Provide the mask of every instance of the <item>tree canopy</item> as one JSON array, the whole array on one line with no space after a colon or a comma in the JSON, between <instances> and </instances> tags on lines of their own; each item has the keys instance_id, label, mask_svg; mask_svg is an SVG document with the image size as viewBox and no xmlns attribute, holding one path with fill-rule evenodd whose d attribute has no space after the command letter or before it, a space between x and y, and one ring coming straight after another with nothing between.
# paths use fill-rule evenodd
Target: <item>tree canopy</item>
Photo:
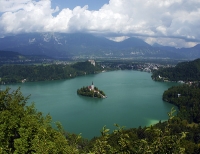
<instances>
[{"instance_id":1,"label":"tree canopy","mask_svg":"<svg viewBox=\"0 0 200 154\"><path fill-rule=\"evenodd\" d=\"M186 85L186 84L178 86L174 86L170 88L163 93L163 100L173 104L177 106L180 110L179 116L184 119L188 120L189 122L193 122L200 123L200 85L197 81L197 83L193 83L193 85Z\"/></svg>"},{"instance_id":2,"label":"tree canopy","mask_svg":"<svg viewBox=\"0 0 200 154\"><path fill-rule=\"evenodd\" d=\"M92 90L87 87L83 87L77 90L77 94L80 95L89 97L104 98L106 97L105 93L101 90L100 90L96 87L94 87L94 90Z\"/></svg>"},{"instance_id":3,"label":"tree canopy","mask_svg":"<svg viewBox=\"0 0 200 154\"><path fill-rule=\"evenodd\" d=\"M102 71L102 68L98 64L94 66L90 63L88 61L84 62L79 62L74 64L68 65L59 64L59 65L54 64L50 65L5 65L0 67L0 73L1 83L4 84L14 83L21 82L25 79L29 82L40 81L67 79L87 74L93 74Z\"/></svg>"},{"instance_id":4,"label":"tree canopy","mask_svg":"<svg viewBox=\"0 0 200 154\"><path fill-rule=\"evenodd\" d=\"M50 115L44 117L41 112L37 112L34 107L34 105L27 106L27 98L22 95L19 89L10 93L8 88L4 91L0 91L0 149L0 153L4 154L17 153L40 153L47 154L64 153L75 153L77 151L67 144L68 142L65 137L61 125L57 123L56 129L52 128L52 123Z\"/></svg>"},{"instance_id":5,"label":"tree canopy","mask_svg":"<svg viewBox=\"0 0 200 154\"><path fill-rule=\"evenodd\" d=\"M196 59L196 60L188 62L185 62L179 63L174 67L166 68L162 68L158 70L154 71L153 70L152 78L155 80L159 80L164 81L162 80L177 81L181 80L184 81L200 81L200 59Z\"/></svg>"}]
</instances>

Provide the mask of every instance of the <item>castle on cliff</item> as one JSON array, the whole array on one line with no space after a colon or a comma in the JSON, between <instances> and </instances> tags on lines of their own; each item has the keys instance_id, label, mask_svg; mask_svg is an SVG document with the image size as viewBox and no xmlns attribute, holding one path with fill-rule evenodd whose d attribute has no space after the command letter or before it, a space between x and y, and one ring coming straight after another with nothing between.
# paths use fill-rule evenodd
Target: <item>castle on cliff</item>
<instances>
[{"instance_id":1,"label":"castle on cliff","mask_svg":"<svg viewBox=\"0 0 200 154\"><path fill-rule=\"evenodd\" d=\"M93 60L88 60L94 67L95 65L95 61Z\"/></svg>"}]
</instances>

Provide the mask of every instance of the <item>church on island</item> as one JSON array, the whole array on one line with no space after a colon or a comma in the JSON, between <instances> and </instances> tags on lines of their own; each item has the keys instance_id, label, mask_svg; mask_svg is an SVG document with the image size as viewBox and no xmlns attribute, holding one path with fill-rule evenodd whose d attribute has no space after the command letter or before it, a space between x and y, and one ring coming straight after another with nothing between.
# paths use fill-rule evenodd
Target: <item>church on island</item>
<instances>
[{"instance_id":1,"label":"church on island","mask_svg":"<svg viewBox=\"0 0 200 154\"><path fill-rule=\"evenodd\" d=\"M107 97L103 91L98 89L98 88L94 86L93 81L92 84L90 86L84 87L81 88L77 90L77 94L80 95L89 97L100 98L106 98Z\"/></svg>"},{"instance_id":2,"label":"church on island","mask_svg":"<svg viewBox=\"0 0 200 154\"><path fill-rule=\"evenodd\" d=\"M94 90L94 85L92 81L92 85L88 86L88 87L90 91L93 90Z\"/></svg>"}]
</instances>

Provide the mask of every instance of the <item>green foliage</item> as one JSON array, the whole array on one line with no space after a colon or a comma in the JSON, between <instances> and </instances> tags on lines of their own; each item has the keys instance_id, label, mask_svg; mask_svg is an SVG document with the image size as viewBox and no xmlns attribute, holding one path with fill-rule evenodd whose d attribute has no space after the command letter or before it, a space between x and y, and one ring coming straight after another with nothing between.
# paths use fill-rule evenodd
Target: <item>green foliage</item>
<instances>
[{"instance_id":1,"label":"green foliage","mask_svg":"<svg viewBox=\"0 0 200 154\"><path fill-rule=\"evenodd\" d=\"M7 153L5 154L14 153L41 153L45 154L66 153L78 153L76 147L72 146L69 146L67 141L63 133L60 128L62 127L57 127L57 129L53 129L51 125L51 117L48 115L43 117L41 112L37 112L33 106L35 105L27 106L27 99L21 93L19 89L10 93L8 88L4 91L0 91L0 128L0 153Z\"/></svg>"},{"instance_id":2,"label":"green foliage","mask_svg":"<svg viewBox=\"0 0 200 154\"><path fill-rule=\"evenodd\" d=\"M94 87L94 90L91 90L87 87L83 87L77 90L77 94L80 95L89 97L104 98L106 96L104 92L100 90L96 87Z\"/></svg>"},{"instance_id":3,"label":"green foliage","mask_svg":"<svg viewBox=\"0 0 200 154\"><path fill-rule=\"evenodd\" d=\"M173 153L178 154L191 153L198 154L200 151L199 142L194 142L194 139L198 138L198 141L200 137L198 137L200 125L197 127L189 127L175 115L175 111L172 107L172 110L168 113L169 117L168 121L162 123L160 122L153 126L147 127L132 128L127 130L123 127L116 124L117 129L110 134L108 129L104 126L101 132L101 137L96 138L92 139L88 145L87 144L84 150L84 153L89 153L93 154L104 153L135 154L133 153L142 154L147 154L151 153L154 154L167 153L171 154ZM178 130L175 128L179 128Z\"/></svg>"},{"instance_id":4,"label":"green foliage","mask_svg":"<svg viewBox=\"0 0 200 154\"><path fill-rule=\"evenodd\" d=\"M164 81L162 80L179 81L179 80L186 81L200 81L200 59L196 59L196 60L189 62L184 62L177 64L177 66L169 68L163 68L156 71L153 71L152 78L159 81L159 80ZM163 78L159 78L159 76L161 77Z\"/></svg>"},{"instance_id":5,"label":"green foliage","mask_svg":"<svg viewBox=\"0 0 200 154\"><path fill-rule=\"evenodd\" d=\"M41 81L54 80L67 79L87 74L92 74L97 73L103 69L97 64L94 66L90 63L86 61L87 62L79 62L75 64L71 65L58 65L54 64L50 65L9 65L1 66L0 69L0 75L1 79L2 79L0 84L3 83L9 84L10 83L22 82L22 80L27 79L25 80L30 82L37 81Z\"/></svg>"},{"instance_id":6,"label":"green foliage","mask_svg":"<svg viewBox=\"0 0 200 154\"><path fill-rule=\"evenodd\" d=\"M89 74L93 74L97 72L102 70L102 68L98 65L95 66L93 65L88 61L84 62L79 62L72 65L72 69L73 68L76 70L78 70L82 72L82 73L87 72Z\"/></svg>"},{"instance_id":7,"label":"green foliage","mask_svg":"<svg viewBox=\"0 0 200 154\"><path fill-rule=\"evenodd\" d=\"M163 93L163 100L176 105L180 109L179 116L180 117L189 121L189 122L193 122L200 123L200 94L199 96L200 92L199 83L196 83L192 85L186 85L186 84L178 86L175 86L170 88Z\"/></svg>"},{"instance_id":8,"label":"green foliage","mask_svg":"<svg viewBox=\"0 0 200 154\"><path fill-rule=\"evenodd\" d=\"M101 132L102 136L96 139L91 141L91 147L89 153L111 153L130 154L134 153L141 154L146 154L153 153L151 154L164 153L173 153L182 154L185 152L185 148L183 148L181 142L185 139L186 135L185 131L179 134L172 134L171 129L171 121L173 118L174 111L173 108L169 114L169 119L165 124L165 125L164 129L159 128L157 127L151 126L147 128L143 128L129 130L125 130L124 127L120 127L119 125L115 124L116 128L118 129L114 130L112 134L109 134L109 129L108 129L104 126ZM144 132L142 136L139 135L139 131L140 131Z\"/></svg>"}]
</instances>

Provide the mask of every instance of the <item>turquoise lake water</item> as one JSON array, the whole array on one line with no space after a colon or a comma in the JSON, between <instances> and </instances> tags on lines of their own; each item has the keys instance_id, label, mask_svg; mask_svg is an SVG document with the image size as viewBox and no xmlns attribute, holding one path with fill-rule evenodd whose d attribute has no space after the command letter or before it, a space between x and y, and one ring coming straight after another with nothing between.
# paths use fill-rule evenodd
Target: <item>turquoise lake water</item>
<instances>
[{"instance_id":1,"label":"turquoise lake water","mask_svg":"<svg viewBox=\"0 0 200 154\"><path fill-rule=\"evenodd\" d=\"M164 120L168 119L167 113L169 112L173 105L162 101L162 96L163 92L177 83L163 82L156 82L151 79L151 74L146 72L134 71L113 71L111 72L106 72L98 74L79 77L73 79L57 81L39 82L9 85L10 88L14 90L20 86L23 94L25 96L31 95L29 102L34 102L37 110L43 112L44 115L49 113L52 117L54 121L60 121L66 131L77 134L81 133L84 138L88 138L90 139L95 136L100 136L100 131L104 125L112 131L115 128L114 123L116 123L127 128L143 126L148 126L157 122L160 120ZM106 99L89 98L77 95L76 90L82 87L90 85L93 81L95 86L104 91L107 96ZM5 85L0 88L5 89Z\"/></svg>"}]
</instances>

